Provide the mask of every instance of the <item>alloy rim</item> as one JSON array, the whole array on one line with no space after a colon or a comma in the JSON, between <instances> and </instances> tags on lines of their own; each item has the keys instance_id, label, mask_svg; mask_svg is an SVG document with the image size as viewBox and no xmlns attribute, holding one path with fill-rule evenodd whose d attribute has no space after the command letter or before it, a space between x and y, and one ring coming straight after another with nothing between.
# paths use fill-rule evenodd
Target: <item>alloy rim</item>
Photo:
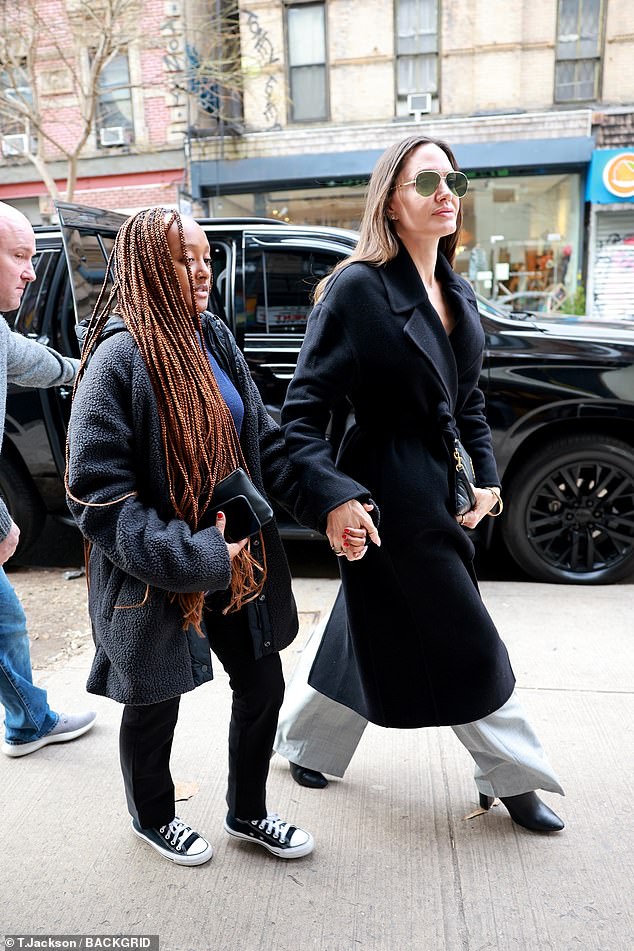
<instances>
[{"instance_id":1,"label":"alloy rim","mask_svg":"<svg viewBox=\"0 0 634 951\"><path fill-rule=\"evenodd\" d=\"M634 477L617 465L592 461L581 461L563 465L555 469L540 483L531 496L527 511L527 535L534 550L543 561L560 570L581 575L614 567L628 558L634 550Z\"/></svg>"}]
</instances>

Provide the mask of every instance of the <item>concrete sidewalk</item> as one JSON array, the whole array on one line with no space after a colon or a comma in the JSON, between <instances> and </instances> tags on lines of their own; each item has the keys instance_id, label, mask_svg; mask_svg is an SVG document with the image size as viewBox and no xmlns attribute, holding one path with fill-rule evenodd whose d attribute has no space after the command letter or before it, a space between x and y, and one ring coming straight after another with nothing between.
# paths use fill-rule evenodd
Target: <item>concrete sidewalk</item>
<instances>
[{"instance_id":1,"label":"concrete sidewalk","mask_svg":"<svg viewBox=\"0 0 634 951\"><path fill-rule=\"evenodd\" d=\"M482 585L483 596L509 648L523 701L567 791L567 798L544 796L568 823L565 832L548 838L514 827L503 807L469 819L477 804L471 761L450 730L388 731L369 726L345 779L320 792L301 788L291 780L285 760L272 759L268 806L311 830L318 846L311 856L286 863L251 845L230 840L223 831L229 691L226 676L217 664L216 681L184 697L173 752L173 774L190 798L178 808L181 815L210 837L216 849L212 862L194 869L172 866L132 835L125 807L116 748L121 707L83 693L90 653L40 678L55 706L98 709L99 721L92 733L74 743L49 747L23 759L0 758L3 807L0 849L0 935L32 933L62 935L159 934L161 951L605 951L629 951L634 945L632 792L634 788L632 662L634 655L634 584L590 589L492 581ZM310 628L334 600L337 582L312 578L295 583L303 624L302 635L283 657L289 674Z\"/></svg>"}]
</instances>

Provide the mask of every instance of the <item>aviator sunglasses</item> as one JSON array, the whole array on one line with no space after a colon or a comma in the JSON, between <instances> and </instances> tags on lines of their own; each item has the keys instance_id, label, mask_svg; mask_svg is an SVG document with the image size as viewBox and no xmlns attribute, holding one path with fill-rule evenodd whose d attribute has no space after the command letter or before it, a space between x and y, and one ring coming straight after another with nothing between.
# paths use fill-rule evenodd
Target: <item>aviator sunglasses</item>
<instances>
[{"instance_id":1,"label":"aviator sunglasses","mask_svg":"<svg viewBox=\"0 0 634 951\"><path fill-rule=\"evenodd\" d=\"M416 192L423 197L429 197L435 193L442 179L444 179L448 189L456 196L460 198L464 197L468 189L468 179L464 172L452 170L443 174L435 170L420 170L412 180L395 185L394 188L401 188L414 183Z\"/></svg>"}]
</instances>

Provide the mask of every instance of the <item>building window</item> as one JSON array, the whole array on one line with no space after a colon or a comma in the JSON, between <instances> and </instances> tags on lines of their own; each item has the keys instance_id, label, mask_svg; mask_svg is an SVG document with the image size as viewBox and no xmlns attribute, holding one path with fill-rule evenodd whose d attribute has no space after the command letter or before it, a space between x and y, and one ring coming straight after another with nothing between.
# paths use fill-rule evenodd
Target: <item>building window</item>
<instances>
[{"instance_id":1,"label":"building window","mask_svg":"<svg viewBox=\"0 0 634 951\"><path fill-rule=\"evenodd\" d=\"M438 0L397 0L396 11L396 61L397 115L408 115L407 97L411 94L430 94L430 100L437 98L438 88Z\"/></svg>"},{"instance_id":2,"label":"building window","mask_svg":"<svg viewBox=\"0 0 634 951\"><path fill-rule=\"evenodd\" d=\"M226 128L234 132L243 132L243 93L244 75L242 61L240 24L240 9L238 0L216 0L209 19L205 17L205 27L195 31L191 41L186 44L185 52L188 76L188 87L193 96L192 131L195 135L199 129L223 132Z\"/></svg>"},{"instance_id":3,"label":"building window","mask_svg":"<svg viewBox=\"0 0 634 951\"><path fill-rule=\"evenodd\" d=\"M33 107L33 97L26 70L26 62L0 64L0 131L2 135L2 144L1 157L9 158L18 157L32 150L36 145L31 130L29 115Z\"/></svg>"},{"instance_id":4,"label":"building window","mask_svg":"<svg viewBox=\"0 0 634 951\"><path fill-rule=\"evenodd\" d=\"M127 53L122 53L113 58L102 70L99 80L97 112L97 143L102 148L119 145L128 145L134 142L134 126L128 57Z\"/></svg>"},{"instance_id":5,"label":"building window","mask_svg":"<svg viewBox=\"0 0 634 951\"><path fill-rule=\"evenodd\" d=\"M599 97L599 90L603 41L603 0L559 0L558 9L558 25L555 72L555 101L563 103L567 102L594 101Z\"/></svg>"},{"instance_id":6,"label":"building window","mask_svg":"<svg viewBox=\"0 0 634 951\"><path fill-rule=\"evenodd\" d=\"M326 59L325 4L321 2L289 5L286 10L291 110L291 120L295 122L304 122L328 119Z\"/></svg>"}]
</instances>

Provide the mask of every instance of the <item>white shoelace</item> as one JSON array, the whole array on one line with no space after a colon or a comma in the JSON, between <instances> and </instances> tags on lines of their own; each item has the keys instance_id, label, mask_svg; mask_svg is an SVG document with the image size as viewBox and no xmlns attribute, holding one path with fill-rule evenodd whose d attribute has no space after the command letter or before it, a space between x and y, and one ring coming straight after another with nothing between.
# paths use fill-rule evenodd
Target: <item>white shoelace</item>
<instances>
[{"instance_id":1,"label":"white shoelace","mask_svg":"<svg viewBox=\"0 0 634 951\"><path fill-rule=\"evenodd\" d=\"M258 822L254 820L254 825L268 834L272 834L274 837L283 841L291 825L282 819L278 814L270 814L264 819Z\"/></svg>"},{"instance_id":2,"label":"white shoelace","mask_svg":"<svg viewBox=\"0 0 634 951\"><path fill-rule=\"evenodd\" d=\"M184 841L189 837L189 835L194 831L176 816L168 826L161 827L161 832L169 843L179 848L183 845Z\"/></svg>"}]
</instances>

